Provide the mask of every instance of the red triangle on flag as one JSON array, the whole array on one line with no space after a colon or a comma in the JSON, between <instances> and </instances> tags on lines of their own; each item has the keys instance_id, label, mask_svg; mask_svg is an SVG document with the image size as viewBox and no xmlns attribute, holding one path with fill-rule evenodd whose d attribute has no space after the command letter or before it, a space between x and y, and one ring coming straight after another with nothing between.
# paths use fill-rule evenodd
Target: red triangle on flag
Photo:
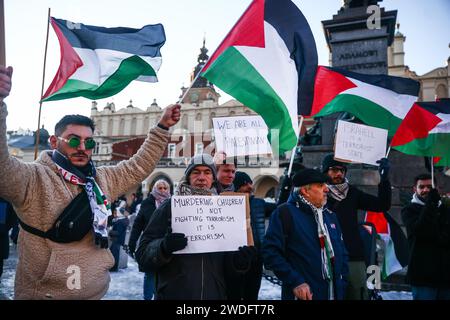
<instances>
[{"instance_id":1,"label":"red triangle on flag","mask_svg":"<svg viewBox=\"0 0 450 320\"><path fill-rule=\"evenodd\" d=\"M388 223L382 212L378 212L368 211L366 213L365 222L369 222L373 224L375 227L377 233L380 234L389 234L389 230Z\"/></svg>"}]
</instances>

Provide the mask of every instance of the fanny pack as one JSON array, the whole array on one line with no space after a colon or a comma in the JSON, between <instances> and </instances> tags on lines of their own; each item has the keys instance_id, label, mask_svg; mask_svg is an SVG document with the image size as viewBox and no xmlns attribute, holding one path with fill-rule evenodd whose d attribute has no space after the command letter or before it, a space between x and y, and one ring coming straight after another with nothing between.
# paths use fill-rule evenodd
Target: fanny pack
<instances>
[{"instance_id":1,"label":"fanny pack","mask_svg":"<svg viewBox=\"0 0 450 320\"><path fill-rule=\"evenodd\" d=\"M23 221L19 220L21 227L26 231L40 237L45 238L58 243L68 243L81 240L92 229L93 223L93 216L86 191L82 191L76 196L60 215L53 225L48 231L44 232L26 224Z\"/></svg>"}]
</instances>

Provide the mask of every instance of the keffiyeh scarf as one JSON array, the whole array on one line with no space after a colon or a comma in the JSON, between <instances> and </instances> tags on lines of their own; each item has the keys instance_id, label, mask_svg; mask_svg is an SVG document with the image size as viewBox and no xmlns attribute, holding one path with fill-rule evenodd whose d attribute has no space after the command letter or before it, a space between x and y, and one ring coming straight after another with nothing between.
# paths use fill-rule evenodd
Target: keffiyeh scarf
<instances>
[{"instance_id":1,"label":"keffiyeh scarf","mask_svg":"<svg viewBox=\"0 0 450 320\"><path fill-rule=\"evenodd\" d=\"M188 183L185 177L183 177L180 183L176 189L175 191L175 195L205 195L209 196L214 195L218 195L217 191L215 187L213 187L210 189L202 189L196 188L188 184Z\"/></svg>"},{"instance_id":2,"label":"keffiyeh scarf","mask_svg":"<svg viewBox=\"0 0 450 320\"><path fill-rule=\"evenodd\" d=\"M329 300L335 300L334 289L333 271L334 265L334 252L333 248L327 227L323 220L323 211L324 207L318 208L311 203L307 200L300 194L297 191L296 194L297 200L306 204L312 209L317 224L318 230L317 230L320 243L321 252L322 268L322 274L323 278L328 282L328 294Z\"/></svg>"},{"instance_id":3,"label":"keffiyeh scarf","mask_svg":"<svg viewBox=\"0 0 450 320\"><path fill-rule=\"evenodd\" d=\"M329 191L328 195L329 195L333 198L338 201L341 201L346 198L349 188L349 184L347 179L345 179L344 183L340 184L327 184Z\"/></svg>"},{"instance_id":4,"label":"keffiyeh scarf","mask_svg":"<svg viewBox=\"0 0 450 320\"><path fill-rule=\"evenodd\" d=\"M90 202L90 206L93 214L93 226L95 234L95 242L103 248L108 248L108 239L107 224L108 218L111 214L111 207L106 197L98 185L95 180L96 172L92 159L84 170L81 170L73 166L67 158L63 154L56 150L54 150L52 154L52 159L56 165L60 174L64 179L73 184L82 186L88 196Z\"/></svg>"}]
</instances>

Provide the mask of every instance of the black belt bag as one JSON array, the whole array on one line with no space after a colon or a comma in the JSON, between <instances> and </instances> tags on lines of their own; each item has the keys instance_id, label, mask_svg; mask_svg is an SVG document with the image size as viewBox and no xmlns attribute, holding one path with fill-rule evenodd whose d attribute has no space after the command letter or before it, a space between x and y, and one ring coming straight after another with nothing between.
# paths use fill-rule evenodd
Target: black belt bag
<instances>
[{"instance_id":1,"label":"black belt bag","mask_svg":"<svg viewBox=\"0 0 450 320\"><path fill-rule=\"evenodd\" d=\"M60 215L53 225L48 231L44 232L26 224L23 221L19 220L21 226L24 230L40 237L49 239L52 241L60 243L68 243L81 240L93 228L93 216L87 192L83 191L76 196Z\"/></svg>"}]
</instances>

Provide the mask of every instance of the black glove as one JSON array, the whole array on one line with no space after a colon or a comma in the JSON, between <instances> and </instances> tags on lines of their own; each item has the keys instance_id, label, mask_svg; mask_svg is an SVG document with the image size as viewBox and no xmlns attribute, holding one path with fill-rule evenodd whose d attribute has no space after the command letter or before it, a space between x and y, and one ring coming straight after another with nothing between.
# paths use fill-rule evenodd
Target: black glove
<instances>
[{"instance_id":1,"label":"black glove","mask_svg":"<svg viewBox=\"0 0 450 320\"><path fill-rule=\"evenodd\" d=\"M240 246L238 252L234 253L233 259L235 266L238 270L243 270L248 268L252 261L256 258L257 252L257 251L256 247L252 246Z\"/></svg>"},{"instance_id":2,"label":"black glove","mask_svg":"<svg viewBox=\"0 0 450 320\"><path fill-rule=\"evenodd\" d=\"M95 245L101 246L99 247L104 249L108 248L108 239L107 237L103 237L100 233L95 232Z\"/></svg>"},{"instance_id":3,"label":"black glove","mask_svg":"<svg viewBox=\"0 0 450 320\"><path fill-rule=\"evenodd\" d=\"M388 159L387 158L383 158L375 162L378 163L379 163L379 168L378 168L380 175L381 180L388 180L390 167L390 163Z\"/></svg>"},{"instance_id":4,"label":"black glove","mask_svg":"<svg viewBox=\"0 0 450 320\"><path fill-rule=\"evenodd\" d=\"M127 252L134 260L135 256L135 245L128 244L127 248Z\"/></svg>"},{"instance_id":5,"label":"black glove","mask_svg":"<svg viewBox=\"0 0 450 320\"><path fill-rule=\"evenodd\" d=\"M176 251L183 249L187 246L187 239L183 233L167 233L162 243L162 249L165 254L170 254Z\"/></svg>"},{"instance_id":6,"label":"black glove","mask_svg":"<svg viewBox=\"0 0 450 320\"><path fill-rule=\"evenodd\" d=\"M441 199L441 198L437 190L438 189L432 188L428 194L427 199L427 201L426 199L427 204L432 205L430 206L438 207L439 203L439 202Z\"/></svg>"}]
</instances>

